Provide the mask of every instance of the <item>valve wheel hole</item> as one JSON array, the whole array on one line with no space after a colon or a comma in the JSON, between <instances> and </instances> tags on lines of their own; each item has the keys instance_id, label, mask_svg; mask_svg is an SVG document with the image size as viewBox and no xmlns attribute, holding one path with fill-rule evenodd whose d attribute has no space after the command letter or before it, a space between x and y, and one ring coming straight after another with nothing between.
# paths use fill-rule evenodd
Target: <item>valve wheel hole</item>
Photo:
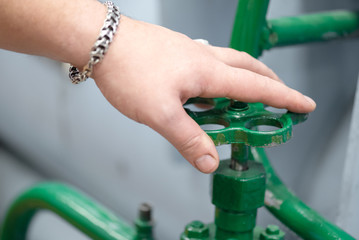
<instances>
[{"instance_id":1,"label":"valve wheel hole","mask_svg":"<svg viewBox=\"0 0 359 240\"><path fill-rule=\"evenodd\" d=\"M223 129L227 126L220 124L203 124L199 126L203 129L202 130L206 131L215 130L217 130Z\"/></svg>"},{"instance_id":2,"label":"valve wheel hole","mask_svg":"<svg viewBox=\"0 0 359 240\"><path fill-rule=\"evenodd\" d=\"M210 110L214 108L214 106L209 104L203 103L190 103L192 104L188 104L184 105L184 107L193 112L202 112Z\"/></svg>"},{"instance_id":3,"label":"valve wheel hole","mask_svg":"<svg viewBox=\"0 0 359 240\"><path fill-rule=\"evenodd\" d=\"M209 119L208 118L204 121L199 122L200 127L205 131L218 130L223 129L229 126L229 123L226 121L222 119L215 118Z\"/></svg>"},{"instance_id":4,"label":"valve wheel hole","mask_svg":"<svg viewBox=\"0 0 359 240\"><path fill-rule=\"evenodd\" d=\"M264 109L270 112L274 113L283 114L287 113L288 110L283 108L277 108L269 106L265 106Z\"/></svg>"},{"instance_id":5,"label":"valve wheel hole","mask_svg":"<svg viewBox=\"0 0 359 240\"><path fill-rule=\"evenodd\" d=\"M252 130L260 132L269 132L278 130L282 128L283 126L281 122L279 120L275 119L255 119L247 122L245 125L246 128Z\"/></svg>"}]
</instances>

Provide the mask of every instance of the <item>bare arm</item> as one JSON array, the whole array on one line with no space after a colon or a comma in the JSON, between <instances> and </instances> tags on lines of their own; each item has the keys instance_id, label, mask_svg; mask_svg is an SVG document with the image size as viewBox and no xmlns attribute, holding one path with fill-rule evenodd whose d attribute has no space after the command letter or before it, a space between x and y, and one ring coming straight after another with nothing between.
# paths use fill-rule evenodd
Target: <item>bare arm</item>
<instances>
[{"instance_id":1,"label":"bare arm","mask_svg":"<svg viewBox=\"0 0 359 240\"><path fill-rule=\"evenodd\" d=\"M103 94L112 105L129 118L149 126L161 134L172 143L187 160L200 171L208 173L214 171L218 165L218 155L212 141L184 111L182 105L189 97L228 97L242 101L253 102L259 101L275 107L284 108L298 112L309 112L314 110L315 104L311 99L284 85L274 73L262 63L244 53L229 49L208 46L195 42L184 35L162 27L134 20L123 16L117 33L103 61L95 66L93 77ZM106 15L106 7L94 0L55 0L51 1L41 0L0 0L0 48L31 54L44 56L83 67L89 59L89 52L98 35Z\"/></svg>"},{"instance_id":2,"label":"bare arm","mask_svg":"<svg viewBox=\"0 0 359 240\"><path fill-rule=\"evenodd\" d=\"M45 56L60 61L72 63L81 66L85 65L89 58L89 52L99 33L101 27L106 16L106 7L96 0L57 0L53 1L41 0L16 0L12 1L4 0L0 0L0 47L9 50L30 54Z\"/></svg>"}]
</instances>

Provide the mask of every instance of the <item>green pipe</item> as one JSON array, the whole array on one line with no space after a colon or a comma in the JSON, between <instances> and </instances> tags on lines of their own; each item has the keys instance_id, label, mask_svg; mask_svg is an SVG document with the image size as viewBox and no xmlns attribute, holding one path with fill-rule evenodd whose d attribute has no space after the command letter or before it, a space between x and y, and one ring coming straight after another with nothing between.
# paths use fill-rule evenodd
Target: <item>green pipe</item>
<instances>
[{"instance_id":1,"label":"green pipe","mask_svg":"<svg viewBox=\"0 0 359 240\"><path fill-rule=\"evenodd\" d=\"M263 148L251 148L251 154L255 161L261 162L263 164L267 174L267 181L265 205L267 209L283 223L304 239L327 240L341 239L344 240L354 240L354 238L335 225L326 220L316 212L310 208L293 194L287 188L278 177L271 165Z\"/></svg>"},{"instance_id":2,"label":"green pipe","mask_svg":"<svg viewBox=\"0 0 359 240\"><path fill-rule=\"evenodd\" d=\"M296 17L290 17L271 20L267 22L267 26L265 26L265 18L269 1L265 0L239 0L231 40L230 47L240 51L244 51L257 58L263 49L269 49L278 46L283 46L303 43L315 41L324 41L347 36L357 36L359 27L359 18L358 12L342 11L314 14ZM311 209L289 191L277 176L270 163L263 149L259 149L251 148L250 154L256 161L261 162L264 166L267 174L266 207L280 220L300 236L306 239L339 239L350 240L354 239L340 228L327 221L317 213Z\"/></svg>"},{"instance_id":3,"label":"green pipe","mask_svg":"<svg viewBox=\"0 0 359 240\"><path fill-rule=\"evenodd\" d=\"M255 57L259 56L261 52L260 46L261 34L263 29L265 25L265 19L268 6L270 0L239 0L238 3L236 15L233 27L232 36L231 38L230 47L240 51L244 51Z\"/></svg>"},{"instance_id":4,"label":"green pipe","mask_svg":"<svg viewBox=\"0 0 359 240\"><path fill-rule=\"evenodd\" d=\"M28 190L17 198L7 213L0 237L1 240L22 240L26 239L26 235L30 222L35 214L39 210L49 210L55 213L87 235L92 239L105 240L131 240L135 238L135 231L122 220L111 213L106 209L89 198L79 193L73 189L65 185L57 183L42 183Z\"/></svg>"},{"instance_id":5,"label":"green pipe","mask_svg":"<svg viewBox=\"0 0 359 240\"><path fill-rule=\"evenodd\" d=\"M359 11L346 11L343 10L339 11L334 11L291 17L285 17L277 19L268 20L267 25L262 33L261 49L269 49L276 47L306 43L311 42L326 41L346 37L359 37Z\"/></svg>"}]
</instances>

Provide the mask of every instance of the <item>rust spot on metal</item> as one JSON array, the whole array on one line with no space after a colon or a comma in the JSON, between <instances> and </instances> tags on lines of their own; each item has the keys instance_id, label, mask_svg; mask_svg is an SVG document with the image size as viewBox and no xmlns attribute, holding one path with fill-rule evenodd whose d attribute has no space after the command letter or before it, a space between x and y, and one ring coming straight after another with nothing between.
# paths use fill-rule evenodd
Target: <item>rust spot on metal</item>
<instances>
[{"instance_id":1,"label":"rust spot on metal","mask_svg":"<svg viewBox=\"0 0 359 240\"><path fill-rule=\"evenodd\" d=\"M273 143L279 144L283 143L283 136L281 135L274 135L276 136L272 136L272 138L271 138Z\"/></svg>"}]
</instances>

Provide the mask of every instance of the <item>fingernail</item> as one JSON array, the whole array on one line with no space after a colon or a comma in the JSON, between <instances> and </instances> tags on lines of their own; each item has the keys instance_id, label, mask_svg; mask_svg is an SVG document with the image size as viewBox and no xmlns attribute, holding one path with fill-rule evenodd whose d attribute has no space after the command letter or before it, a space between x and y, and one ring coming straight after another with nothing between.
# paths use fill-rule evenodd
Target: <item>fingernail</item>
<instances>
[{"instance_id":1,"label":"fingernail","mask_svg":"<svg viewBox=\"0 0 359 240\"><path fill-rule=\"evenodd\" d=\"M215 170L216 164L217 166L217 161L212 157L209 155L206 155L202 156L195 161L195 165L197 168L199 170L204 173L209 173Z\"/></svg>"},{"instance_id":2,"label":"fingernail","mask_svg":"<svg viewBox=\"0 0 359 240\"><path fill-rule=\"evenodd\" d=\"M316 105L315 101L311 98L307 96L304 96L304 97L307 101L307 102L311 104L314 109L316 106Z\"/></svg>"}]
</instances>

